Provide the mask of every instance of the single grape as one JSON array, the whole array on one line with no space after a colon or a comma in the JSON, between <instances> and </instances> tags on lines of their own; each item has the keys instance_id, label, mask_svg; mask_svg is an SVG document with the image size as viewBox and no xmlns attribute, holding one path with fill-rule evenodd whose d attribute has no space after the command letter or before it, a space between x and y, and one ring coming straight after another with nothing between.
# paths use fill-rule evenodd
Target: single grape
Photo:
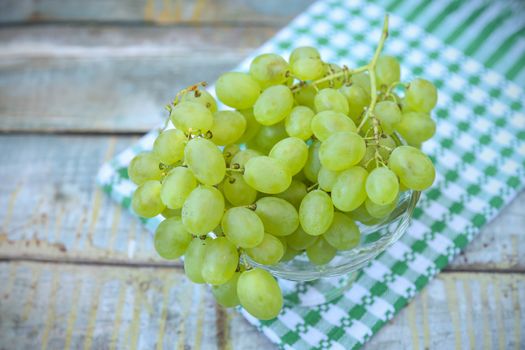
<instances>
[{"instance_id":1,"label":"single grape","mask_svg":"<svg viewBox=\"0 0 525 350\"><path fill-rule=\"evenodd\" d=\"M433 184L435 177L435 169L430 159L425 154L415 147L409 146L399 146L391 154L389 159L388 166L399 178L401 183L405 186L413 190L420 191L424 190Z\"/></svg>"},{"instance_id":2,"label":"single grape","mask_svg":"<svg viewBox=\"0 0 525 350\"><path fill-rule=\"evenodd\" d=\"M353 220L358 221L365 225L370 226L376 225L382 221L381 219L371 216L371 214L366 210L366 200L363 204L354 210L345 214ZM367 201L371 202L368 198Z\"/></svg>"},{"instance_id":3,"label":"single grape","mask_svg":"<svg viewBox=\"0 0 525 350\"><path fill-rule=\"evenodd\" d=\"M415 112L406 112L402 114L402 119L395 127L401 136L411 145L418 145L429 139L435 134L436 128L436 124L427 113Z\"/></svg>"},{"instance_id":4,"label":"single grape","mask_svg":"<svg viewBox=\"0 0 525 350\"><path fill-rule=\"evenodd\" d=\"M239 138L237 142L241 144L249 141L258 133L261 126L256 120L253 113L253 108L247 109L238 111L245 117L246 123L246 127L243 135Z\"/></svg>"},{"instance_id":5,"label":"single grape","mask_svg":"<svg viewBox=\"0 0 525 350\"><path fill-rule=\"evenodd\" d=\"M359 166L355 166L340 173L332 189L331 196L334 206L339 210L347 212L357 209L366 199L366 192L365 185L368 174L366 170Z\"/></svg>"},{"instance_id":6,"label":"single grape","mask_svg":"<svg viewBox=\"0 0 525 350\"><path fill-rule=\"evenodd\" d=\"M259 152L255 150L250 149L246 149L237 153L232 159L231 164L238 164L240 168L244 168L246 163L248 162L248 160L254 157L262 156L262 153Z\"/></svg>"},{"instance_id":7,"label":"single grape","mask_svg":"<svg viewBox=\"0 0 525 350\"><path fill-rule=\"evenodd\" d=\"M288 63L280 55L270 53L268 54L263 54L259 55L253 59L250 65L250 75L258 82L261 87L266 87L278 84L283 84L287 80L290 69Z\"/></svg>"},{"instance_id":8,"label":"single grape","mask_svg":"<svg viewBox=\"0 0 525 350\"><path fill-rule=\"evenodd\" d=\"M294 97L297 104L300 105L305 106L311 109L311 110L315 110L315 104L314 102L317 91L312 85L307 85L298 90L299 91L294 92Z\"/></svg>"},{"instance_id":9,"label":"single grape","mask_svg":"<svg viewBox=\"0 0 525 350\"><path fill-rule=\"evenodd\" d=\"M311 123L314 116L314 112L309 108L305 106L295 106L292 110L288 117L286 117L285 122L285 128L288 135L292 137L296 137L304 141L308 140L312 136Z\"/></svg>"},{"instance_id":10,"label":"single grape","mask_svg":"<svg viewBox=\"0 0 525 350\"><path fill-rule=\"evenodd\" d=\"M330 245L323 237L319 237L314 243L306 249L306 253L310 261L311 262L316 265L323 265L328 263L336 256L337 249Z\"/></svg>"},{"instance_id":11,"label":"single grape","mask_svg":"<svg viewBox=\"0 0 525 350\"><path fill-rule=\"evenodd\" d=\"M289 137L280 141L273 146L269 153L269 157L277 159L282 161L289 171L292 176L300 172L303 168L307 160L308 156L308 147L305 142L298 138L293 137Z\"/></svg>"},{"instance_id":12,"label":"single grape","mask_svg":"<svg viewBox=\"0 0 525 350\"><path fill-rule=\"evenodd\" d=\"M371 171L367 178L365 187L368 198L375 203L381 205L386 205L393 202L397 198L399 191L399 183L396 174L388 168L384 166L381 166Z\"/></svg>"},{"instance_id":13,"label":"single grape","mask_svg":"<svg viewBox=\"0 0 525 350\"><path fill-rule=\"evenodd\" d=\"M286 236L287 246L299 251L307 248L313 244L317 240L317 236L313 236L307 233L303 230L300 225L295 232L288 236Z\"/></svg>"},{"instance_id":14,"label":"single grape","mask_svg":"<svg viewBox=\"0 0 525 350\"><path fill-rule=\"evenodd\" d=\"M154 180L148 180L138 187L133 194L131 204L134 212L138 215L142 217L149 218L159 215L165 208L160 196L161 190L161 182Z\"/></svg>"},{"instance_id":15,"label":"single grape","mask_svg":"<svg viewBox=\"0 0 525 350\"><path fill-rule=\"evenodd\" d=\"M306 233L314 236L318 236L326 232L332 223L334 212L334 208L329 195L325 192L321 190L315 190L308 193L303 200L300 206L299 213L299 219L301 226Z\"/></svg>"},{"instance_id":16,"label":"single grape","mask_svg":"<svg viewBox=\"0 0 525 350\"><path fill-rule=\"evenodd\" d=\"M162 258L170 260L176 259L184 255L192 239L191 235L185 228L181 221L180 217L172 217L174 218L166 219L160 223L155 232L154 241L154 246L157 252Z\"/></svg>"},{"instance_id":17,"label":"single grape","mask_svg":"<svg viewBox=\"0 0 525 350\"><path fill-rule=\"evenodd\" d=\"M356 247L359 243L361 234L358 226L346 215L340 212L335 212L334 215L332 224L323 236L327 243L338 250L348 250Z\"/></svg>"},{"instance_id":18,"label":"single grape","mask_svg":"<svg viewBox=\"0 0 525 350\"><path fill-rule=\"evenodd\" d=\"M396 103L392 101L385 101L378 102L375 108L375 116L379 121L382 129L384 133L389 135L392 134L397 123L401 122L401 111Z\"/></svg>"},{"instance_id":19,"label":"single grape","mask_svg":"<svg viewBox=\"0 0 525 350\"><path fill-rule=\"evenodd\" d=\"M264 226L265 232L269 233L275 236L286 236L291 234L296 230L299 225L299 219L297 211L292 204L280 198L272 197L263 197L256 202L256 208L255 212L261 220Z\"/></svg>"},{"instance_id":20,"label":"single grape","mask_svg":"<svg viewBox=\"0 0 525 350\"><path fill-rule=\"evenodd\" d=\"M260 94L260 85L248 74L237 72L229 72L220 76L216 82L215 89L218 99L226 105L236 109L246 109L252 107L255 103Z\"/></svg>"},{"instance_id":21,"label":"single grape","mask_svg":"<svg viewBox=\"0 0 525 350\"><path fill-rule=\"evenodd\" d=\"M301 253L301 252L292 248L288 246L287 246L284 254L280 261L282 262L286 262L290 261L294 258Z\"/></svg>"},{"instance_id":22,"label":"single grape","mask_svg":"<svg viewBox=\"0 0 525 350\"><path fill-rule=\"evenodd\" d=\"M171 170L167 177L163 180L161 192L160 194L162 202L170 209L181 209L188 195L197 187L197 182L191 170L185 167L178 167Z\"/></svg>"},{"instance_id":23,"label":"single grape","mask_svg":"<svg viewBox=\"0 0 525 350\"><path fill-rule=\"evenodd\" d=\"M227 210L224 214L221 225L226 238L239 247L244 248L251 248L256 246L262 242L266 228L263 226L263 222L256 213L249 209L244 207L235 207Z\"/></svg>"},{"instance_id":24,"label":"single grape","mask_svg":"<svg viewBox=\"0 0 525 350\"><path fill-rule=\"evenodd\" d=\"M200 104L207 108L213 113L217 111L217 104L214 98L210 93L205 90L200 90L196 91L191 91L186 93L181 97L181 101L195 102Z\"/></svg>"},{"instance_id":25,"label":"single grape","mask_svg":"<svg viewBox=\"0 0 525 350\"><path fill-rule=\"evenodd\" d=\"M364 156L366 150L366 146L365 142L361 136L354 132L339 132L333 134L322 143L319 152L319 158L322 166L333 171L341 171L349 168L354 165L358 164Z\"/></svg>"},{"instance_id":26,"label":"single grape","mask_svg":"<svg viewBox=\"0 0 525 350\"><path fill-rule=\"evenodd\" d=\"M349 86L343 86L339 91L347 98L348 104L348 114L351 119L355 122L359 121L364 110L370 103L370 94L365 91L361 85L353 84Z\"/></svg>"},{"instance_id":27,"label":"single grape","mask_svg":"<svg viewBox=\"0 0 525 350\"><path fill-rule=\"evenodd\" d=\"M346 98L342 93L337 90L330 88L326 88L319 91L315 97L314 102L316 109L317 113L324 111L332 111L339 112L345 115L347 115L349 111L349 107L348 102Z\"/></svg>"},{"instance_id":28,"label":"single grape","mask_svg":"<svg viewBox=\"0 0 525 350\"><path fill-rule=\"evenodd\" d=\"M365 154L359 164L361 166L367 170L369 172L373 170L376 166L377 165L375 161L376 150L377 148L375 144L370 144L366 149Z\"/></svg>"},{"instance_id":29,"label":"single grape","mask_svg":"<svg viewBox=\"0 0 525 350\"><path fill-rule=\"evenodd\" d=\"M234 244L224 237L219 237L212 240L205 245L204 257L201 272L201 274L206 283L214 285L220 285L229 281L234 275L238 265L239 257L237 250Z\"/></svg>"},{"instance_id":30,"label":"single grape","mask_svg":"<svg viewBox=\"0 0 525 350\"><path fill-rule=\"evenodd\" d=\"M332 78L331 80L317 84L317 87L320 89L331 88L338 89L343 86L345 77L342 75L336 78ZM342 68L336 64L332 63L325 63L325 72L324 77L331 76L342 72Z\"/></svg>"},{"instance_id":31,"label":"single grape","mask_svg":"<svg viewBox=\"0 0 525 350\"><path fill-rule=\"evenodd\" d=\"M237 295L237 286L238 280L241 274L240 272L235 272L231 279L225 283L220 285L214 285L211 287L211 291L215 298L218 303L224 307L230 308L241 304Z\"/></svg>"},{"instance_id":32,"label":"single grape","mask_svg":"<svg viewBox=\"0 0 525 350\"><path fill-rule=\"evenodd\" d=\"M165 218L170 218L176 216L181 216L181 209L172 209L166 208L162 211L161 215Z\"/></svg>"},{"instance_id":33,"label":"single grape","mask_svg":"<svg viewBox=\"0 0 525 350\"><path fill-rule=\"evenodd\" d=\"M289 60L290 64L292 64L299 59L308 58L316 59L320 59L321 58L320 54L316 48L307 46L302 46L304 47L298 47L293 50L290 55Z\"/></svg>"},{"instance_id":34,"label":"single grape","mask_svg":"<svg viewBox=\"0 0 525 350\"><path fill-rule=\"evenodd\" d=\"M277 264L281 259L284 254L285 249L283 244L280 239L270 234L265 233L263 239L261 243L255 247L246 249L246 252L251 259L260 264L267 265L271 266Z\"/></svg>"},{"instance_id":35,"label":"single grape","mask_svg":"<svg viewBox=\"0 0 525 350\"><path fill-rule=\"evenodd\" d=\"M261 153L268 154L272 147L279 141L287 137L286 131L283 122L277 124L268 126L262 126L259 131L251 141L247 145L251 148L253 148L261 152Z\"/></svg>"},{"instance_id":36,"label":"single grape","mask_svg":"<svg viewBox=\"0 0 525 350\"><path fill-rule=\"evenodd\" d=\"M240 145L236 144L229 144L224 147L222 151L223 156L228 167L231 163L231 161L235 155L241 151Z\"/></svg>"},{"instance_id":37,"label":"single grape","mask_svg":"<svg viewBox=\"0 0 525 350\"><path fill-rule=\"evenodd\" d=\"M212 136L211 141L218 145L224 146L228 144L235 143L244 133L247 123L245 117L240 113L236 111L226 110L214 112L213 125L210 130Z\"/></svg>"},{"instance_id":38,"label":"single grape","mask_svg":"<svg viewBox=\"0 0 525 350\"><path fill-rule=\"evenodd\" d=\"M242 174L236 173L232 173L222 182L220 187L226 199L230 203L234 206L245 206L254 203L257 197L257 191L248 185L244 180Z\"/></svg>"},{"instance_id":39,"label":"single grape","mask_svg":"<svg viewBox=\"0 0 525 350\"><path fill-rule=\"evenodd\" d=\"M352 85L355 85L361 87L368 96L370 97L371 93L371 86L370 77L368 73L369 72L361 72L356 74L352 75L351 79Z\"/></svg>"},{"instance_id":40,"label":"single grape","mask_svg":"<svg viewBox=\"0 0 525 350\"><path fill-rule=\"evenodd\" d=\"M153 151L161 161L163 163L168 165L173 164L183 159L184 155L184 149L186 145L187 139L186 135L180 130L176 129L169 129L161 132L154 142ZM157 166L158 169L158 163Z\"/></svg>"},{"instance_id":41,"label":"single grape","mask_svg":"<svg viewBox=\"0 0 525 350\"><path fill-rule=\"evenodd\" d=\"M291 204L297 209L298 209L302 200L307 193L307 188L304 182L294 179L292 181L288 189L281 193L275 194L275 197L285 200Z\"/></svg>"},{"instance_id":42,"label":"single grape","mask_svg":"<svg viewBox=\"0 0 525 350\"><path fill-rule=\"evenodd\" d=\"M319 172L318 175L318 179L319 187L325 191L327 192L331 192L334 185L336 181L338 176L341 172L329 170L329 169L322 167L321 167Z\"/></svg>"},{"instance_id":43,"label":"single grape","mask_svg":"<svg viewBox=\"0 0 525 350\"><path fill-rule=\"evenodd\" d=\"M237 293L241 306L253 316L261 320L268 320L277 317L283 305L283 299L281 289L272 275L265 270L259 268L255 268L250 270L242 272L237 283Z\"/></svg>"},{"instance_id":44,"label":"single grape","mask_svg":"<svg viewBox=\"0 0 525 350\"><path fill-rule=\"evenodd\" d=\"M265 156L253 157L246 163L243 177L247 184L258 191L263 193L274 194L282 192L288 188L291 182L291 175L287 167L280 160Z\"/></svg>"},{"instance_id":45,"label":"single grape","mask_svg":"<svg viewBox=\"0 0 525 350\"><path fill-rule=\"evenodd\" d=\"M329 110L317 113L313 118L311 122L311 129L316 137L317 138L322 141L325 141L330 136L335 133L340 132L347 131L356 132L357 129L355 123L343 113Z\"/></svg>"},{"instance_id":46,"label":"single grape","mask_svg":"<svg viewBox=\"0 0 525 350\"><path fill-rule=\"evenodd\" d=\"M203 106L203 105L196 102L181 102L171 109L170 118L174 126L185 133L193 133L198 132L205 133L213 126L213 116L210 110Z\"/></svg>"},{"instance_id":47,"label":"single grape","mask_svg":"<svg viewBox=\"0 0 525 350\"><path fill-rule=\"evenodd\" d=\"M303 170L303 172L307 179L313 183L316 183L318 180L318 174L321 167L321 164L319 156L319 150L321 146L321 142L317 140L310 145L308 154L308 158Z\"/></svg>"},{"instance_id":48,"label":"single grape","mask_svg":"<svg viewBox=\"0 0 525 350\"><path fill-rule=\"evenodd\" d=\"M391 136L385 135L379 140L379 153L383 161L387 161L389 158L391 152L398 146L396 142Z\"/></svg>"},{"instance_id":49,"label":"single grape","mask_svg":"<svg viewBox=\"0 0 525 350\"><path fill-rule=\"evenodd\" d=\"M379 219L385 218L387 216L396 208L397 204L397 199L388 204L384 205L380 205L374 202L368 198L365 202L365 206L366 210L370 215L371 217Z\"/></svg>"},{"instance_id":50,"label":"single grape","mask_svg":"<svg viewBox=\"0 0 525 350\"><path fill-rule=\"evenodd\" d=\"M142 185L144 183L149 180L160 180L162 176L162 171L159 166L161 161L155 153L149 152L141 152L134 157L131 161L128 167L128 175L131 181L138 185Z\"/></svg>"},{"instance_id":51,"label":"single grape","mask_svg":"<svg viewBox=\"0 0 525 350\"><path fill-rule=\"evenodd\" d=\"M226 172L226 164L223 156L221 152L215 144L209 140L198 137L191 140L186 144L184 161L193 172L196 179L203 184L208 185L214 185L220 183L224 177Z\"/></svg>"},{"instance_id":52,"label":"single grape","mask_svg":"<svg viewBox=\"0 0 525 350\"><path fill-rule=\"evenodd\" d=\"M194 238L188 246L186 251L184 255L184 268L186 276L193 282L201 284L206 282L205 281L201 273L204 261L204 258L206 249L206 245L211 242L211 238L208 237L204 240L198 238Z\"/></svg>"},{"instance_id":53,"label":"single grape","mask_svg":"<svg viewBox=\"0 0 525 350\"><path fill-rule=\"evenodd\" d=\"M296 78L304 81L309 80L315 80L321 78L325 73L326 68L323 62L318 58L308 58L300 58L291 63L291 70L293 74Z\"/></svg>"},{"instance_id":54,"label":"single grape","mask_svg":"<svg viewBox=\"0 0 525 350\"><path fill-rule=\"evenodd\" d=\"M376 80L379 87L384 86L388 87L392 84L400 81L401 74L400 71L400 65L396 58L391 56L383 55L378 58L375 69L376 76Z\"/></svg>"},{"instance_id":55,"label":"single grape","mask_svg":"<svg viewBox=\"0 0 525 350\"><path fill-rule=\"evenodd\" d=\"M432 109L436 106L438 96L436 87L429 81L421 78L417 78L412 81L407 88L405 94L405 102L410 110L419 112L430 113Z\"/></svg>"},{"instance_id":56,"label":"single grape","mask_svg":"<svg viewBox=\"0 0 525 350\"><path fill-rule=\"evenodd\" d=\"M222 194L215 187L202 185L193 190L187 198L182 209L182 220L186 228L194 235L205 235L210 232L220 224L224 211L224 200Z\"/></svg>"},{"instance_id":57,"label":"single grape","mask_svg":"<svg viewBox=\"0 0 525 350\"><path fill-rule=\"evenodd\" d=\"M264 90L257 100L253 108L254 116L258 123L265 125L273 125L285 119L290 113L293 107L294 100L293 95L289 87L282 85L274 85L276 86L271 86Z\"/></svg>"}]
</instances>

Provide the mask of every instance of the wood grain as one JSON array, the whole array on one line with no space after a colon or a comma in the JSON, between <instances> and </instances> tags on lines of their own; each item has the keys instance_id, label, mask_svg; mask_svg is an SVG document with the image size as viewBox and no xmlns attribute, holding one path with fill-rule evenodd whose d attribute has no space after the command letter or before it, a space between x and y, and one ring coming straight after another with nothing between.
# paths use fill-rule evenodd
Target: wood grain
<instances>
[{"instance_id":1,"label":"wood grain","mask_svg":"<svg viewBox=\"0 0 525 350\"><path fill-rule=\"evenodd\" d=\"M19 259L50 259L62 261L75 261L144 264L142 263L167 264L157 257L153 249L151 235L141 227L139 222L100 191L95 182L95 176L101 164L137 140L135 137L94 136L8 135L0 136L0 165L0 179L0 228L0 258ZM486 227L462 255L458 257L447 269L478 270L525 271L525 241L521 238L525 224L523 209L525 205L525 193L522 193L509 207L505 208L495 221Z\"/></svg>"},{"instance_id":2,"label":"wood grain","mask_svg":"<svg viewBox=\"0 0 525 350\"><path fill-rule=\"evenodd\" d=\"M180 271L166 268L139 268L19 262L0 263L0 278L7 283L0 286L0 348L32 349L40 346L51 349L62 348L106 348L160 349L164 348L199 349L275 349L268 339L233 310L226 310L216 304L207 287L189 282ZM436 278L411 304L397 315L394 322L380 331L364 349L452 349L458 344L460 348L519 349L525 342L525 333L521 330L525 314L525 274L443 273Z\"/></svg>"},{"instance_id":3,"label":"wood grain","mask_svg":"<svg viewBox=\"0 0 525 350\"><path fill-rule=\"evenodd\" d=\"M282 1L276 0L254 1L232 0L129 0L125 1L111 0L93 0L89 1L75 0L62 1L44 0L5 0L0 3L0 23L15 23L64 22L91 22L144 23L167 24L207 24L226 23L247 24L256 23L285 24L290 18L303 11L314 0L286 0L286 6L282 6Z\"/></svg>"}]
</instances>

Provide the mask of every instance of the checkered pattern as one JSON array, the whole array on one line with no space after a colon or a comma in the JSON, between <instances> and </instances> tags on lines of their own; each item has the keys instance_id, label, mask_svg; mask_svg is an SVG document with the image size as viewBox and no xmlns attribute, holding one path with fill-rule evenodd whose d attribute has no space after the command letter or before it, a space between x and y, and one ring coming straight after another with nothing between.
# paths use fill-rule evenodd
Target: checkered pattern
<instances>
[{"instance_id":1,"label":"checkered pattern","mask_svg":"<svg viewBox=\"0 0 525 350\"><path fill-rule=\"evenodd\" d=\"M466 246L471 239L525 186L525 115L523 105L525 94L519 86L467 56L457 49L446 45L436 37L394 15L391 19L390 34L385 46L386 53L397 56L402 64L403 80L407 81L416 76L422 76L434 82L439 90L439 103L433 115L438 124L436 137L424 144L424 149L432 158L436 166L437 176L435 185L423 195L414 214L413 222L404 236L362 270L351 288L341 297L327 304L306 308L286 306L275 320L260 321L241 311L246 318L283 349L356 349L369 339ZM384 11L382 7L360 0L329 0L316 3L255 53L276 52L286 57L295 46L310 45L318 47L325 60L351 66L363 64L370 59L380 34ZM125 207L129 207L134 186L127 178L126 167L133 156L139 151L150 148L156 135L154 130L102 168L98 178L105 191ZM153 230L159 222L157 218L142 221ZM250 57L238 69L247 70Z\"/></svg>"}]
</instances>

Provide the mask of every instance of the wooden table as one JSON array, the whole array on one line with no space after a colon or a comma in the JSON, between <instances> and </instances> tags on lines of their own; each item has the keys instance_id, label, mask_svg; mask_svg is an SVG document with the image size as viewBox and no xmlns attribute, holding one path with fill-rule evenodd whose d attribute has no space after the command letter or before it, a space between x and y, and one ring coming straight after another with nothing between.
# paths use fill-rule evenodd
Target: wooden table
<instances>
[{"instance_id":1,"label":"wooden table","mask_svg":"<svg viewBox=\"0 0 525 350\"><path fill-rule=\"evenodd\" d=\"M2 0L0 6L0 161L0 349L81 348L273 349L273 345L234 311L217 306L206 287L192 284L184 276L179 264L171 265L157 257L152 247L151 237L139 223L103 194L95 185L95 174L101 164L138 139L140 135L157 124L164 114L163 107L180 88L201 80L212 81L221 73L234 67L242 58L269 38L294 15L306 7L311 1L288 0L285 8L281 0L261 1L164 0L96 1L71 0L60 4L52 0ZM373 338L366 349L417 349L484 348L515 349L525 348L525 193L522 193L476 240L405 309Z\"/></svg>"}]
</instances>

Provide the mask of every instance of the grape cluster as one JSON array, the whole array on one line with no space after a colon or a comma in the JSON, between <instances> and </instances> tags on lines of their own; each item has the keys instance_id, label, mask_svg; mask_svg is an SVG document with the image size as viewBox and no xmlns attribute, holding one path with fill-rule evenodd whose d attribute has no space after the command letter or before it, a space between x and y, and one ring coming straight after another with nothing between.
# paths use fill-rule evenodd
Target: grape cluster
<instances>
[{"instance_id":1,"label":"grape cluster","mask_svg":"<svg viewBox=\"0 0 525 350\"><path fill-rule=\"evenodd\" d=\"M420 149L420 144L434 135L436 126L430 115L437 102L437 90L429 81L418 78L406 84L400 82L400 66L395 57L380 55L386 33L386 28L371 63L354 69L325 62L314 47L301 47L294 49L287 61L277 54L260 54L251 63L249 73L229 72L219 77L215 89L218 99L231 109L219 111L214 97L198 85L182 90L168 108L173 128L165 128L157 137L152 151L139 154L132 160L128 170L130 179L138 185L132 199L132 209L141 217L165 216L155 232L155 247L160 256L167 259L177 259L184 255L184 267L187 277L193 282L210 284L218 302L227 307L241 305L259 320L275 318L282 307L283 299L277 282L267 270L252 267L246 257L259 264L268 266L287 261L304 252L313 264L321 265L330 262L339 250L350 250L360 243L360 230L357 224L374 225L385 219L396 207L400 192L408 190L421 191L432 185L436 174L432 162Z\"/></svg>"}]
</instances>

